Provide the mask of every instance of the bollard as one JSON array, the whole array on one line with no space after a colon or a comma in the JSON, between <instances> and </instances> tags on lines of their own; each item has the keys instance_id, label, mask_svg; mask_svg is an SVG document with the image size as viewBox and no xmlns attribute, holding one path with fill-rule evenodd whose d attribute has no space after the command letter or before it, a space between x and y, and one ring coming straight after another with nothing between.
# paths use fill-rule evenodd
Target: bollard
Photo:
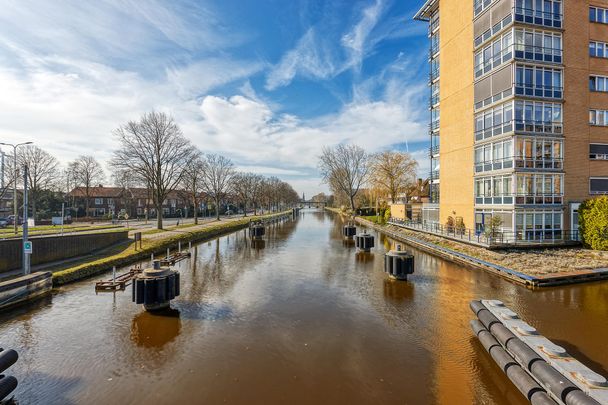
<instances>
[{"instance_id":1,"label":"bollard","mask_svg":"<svg viewBox=\"0 0 608 405\"><path fill-rule=\"evenodd\" d=\"M181 253L181 241L178 241L178 252Z\"/></svg>"},{"instance_id":2,"label":"bollard","mask_svg":"<svg viewBox=\"0 0 608 405\"><path fill-rule=\"evenodd\" d=\"M370 252L371 250L374 246L374 236L364 231L363 233L355 236L356 247L360 250L364 252Z\"/></svg>"},{"instance_id":3,"label":"bollard","mask_svg":"<svg viewBox=\"0 0 608 405\"><path fill-rule=\"evenodd\" d=\"M18 382L16 378L12 376L8 376L0 375L0 401L7 397L10 393L14 391L18 384Z\"/></svg>"},{"instance_id":4,"label":"bollard","mask_svg":"<svg viewBox=\"0 0 608 405\"><path fill-rule=\"evenodd\" d=\"M389 274L389 277L399 280L407 280L407 276L414 273L414 256L402 250L400 245L398 245L396 250L392 250L385 254L384 261L384 271Z\"/></svg>"},{"instance_id":5,"label":"bollard","mask_svg":"<svg viewBox=\"0 0 608 405\"><path fill-rule=\"evenodd\" d=\"M170 248L167 248L167 252L166 256L167 260L170 256Z\"/></svg>"},{"instance_id":6,"label":"bollard","mask_svg":"<svg viewBox=\"0 0 608 405\"><path fill-rule=\"evenodd\" d=\"M167 266L163 268L160 261L156 260L151 268L146 269L140 274L135 277L132 284L132 301L138 304L142 304L147 311L155 311L169 308L171 300L180 295L180 274Z\"/></svg>"},{"instance_id":7,"label":"bollard","mask_svg":"<svg viewBox=\"0 0 608 405\"><path fill-rule=\"evenodd\" d=\"M0 374L17 362L18 358L18 354L15 350L11 349L3 351L0 351Z\"/></svg>"}]
</instances>

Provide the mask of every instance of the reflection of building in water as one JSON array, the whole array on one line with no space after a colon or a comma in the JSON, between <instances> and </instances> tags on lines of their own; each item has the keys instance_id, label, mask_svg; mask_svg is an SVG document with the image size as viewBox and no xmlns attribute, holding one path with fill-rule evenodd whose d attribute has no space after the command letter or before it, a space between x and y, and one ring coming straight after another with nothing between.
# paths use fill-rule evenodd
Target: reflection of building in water
<instances>
[{"instance_id":1,"label":"reflection of building in water","mask_svg":"<svg viewBox=\"0 0 608 405\"><path fill-rule=\"evenodd\" d=\"M131 330L131 340L138 346L149 348L159 348L174 340L180 333L181 327L180 312L176 309L167 309L167 310L153 314L146 311L141 312L133 318Z\"/></svg>"},{"instance_id":2,"label":"reflection of building in water","mask_svg":"<svg viewBox=\"0 0 608 405\"><path fill-rule=\"evenodd\" d=\"M410 282L406 281L402 281L386 278L383 282L383 287L384 297L397 302L409 301L413 300L414 296L414 284Z\"/></svg>"}]
</instances>

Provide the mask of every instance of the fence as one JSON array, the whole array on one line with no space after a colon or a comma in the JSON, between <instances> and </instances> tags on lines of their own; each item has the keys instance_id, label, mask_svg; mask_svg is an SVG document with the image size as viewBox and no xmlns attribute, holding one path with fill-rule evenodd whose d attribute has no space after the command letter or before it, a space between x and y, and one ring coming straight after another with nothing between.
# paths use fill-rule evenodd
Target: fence
<instances>
[{"instance_id":1,"label":"fence","mask_svg":"<svg viewBox=\"0 0 608 405\"><path fill-rule=\"evenodd\" d=\"M439 236L487 247L531 246L540 245L538 246L555 245L576 244L580 243L579 235L579 231L561 230L546 230L534 229L519 231L508 231L482 232L466 228L459 228L455 226L449 227L438 223L420 222L392 218L387 222L393 225L414 230L421 231Z\"/></svg>"}]
</instances>

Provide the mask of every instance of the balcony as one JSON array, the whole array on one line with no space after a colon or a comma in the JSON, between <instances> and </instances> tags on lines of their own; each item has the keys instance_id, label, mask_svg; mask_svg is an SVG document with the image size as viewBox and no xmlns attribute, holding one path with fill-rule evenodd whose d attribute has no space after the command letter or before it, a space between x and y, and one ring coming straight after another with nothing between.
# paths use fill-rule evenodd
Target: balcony
<instances>
[{"instance_id":1,"label":"balcony","mask_svg":"<svg viewBox=\"0 0 608 405\"><path fill-rule=\"evenodd\" d=\"M515 7L513 12L515 21L524 23L553 28L562 28L562 23L563 17L561 10L556 12L548 12L521 7Z\"/></svg>"},{"instance_id":2,"label":"balcony","mask_svg":"<svg viewBox=\"0 0 608 405\"><path fill-rule=\"evenodd\" d=\"M429 153L431 157L433 157L439 155L440 148L439 145L436 145L429 148Z\"/></svg>"},{"instance_id":3,"label":"balcony","mask_svg":"<svg viewBox=\"0 0 608 405\"><path fill-rule=\"evenodd\" d=\"M429 126L431 132L435 132L435 131L439 130L440 126L440 120L438 119L433 121L432 121L430 125Z\"/></svg>"},{"instance_id":4,"label":"balcony","mask_svg":"<svg viewBox=\"0 0 608 405\"><path fill-rule=\"evenodd\" d=\"M541 195L517 194L515 196L515 205L560 205L563 203L563 194Z\"/></svg>"}]
</instances>

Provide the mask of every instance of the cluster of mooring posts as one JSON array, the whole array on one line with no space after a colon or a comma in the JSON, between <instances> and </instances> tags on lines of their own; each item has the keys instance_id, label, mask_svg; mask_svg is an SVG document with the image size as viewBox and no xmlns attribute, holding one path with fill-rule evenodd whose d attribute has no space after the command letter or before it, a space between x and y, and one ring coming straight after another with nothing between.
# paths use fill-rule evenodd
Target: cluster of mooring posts
<instances>
[{"instance_id":1,"label":"cluster of mooring posts","mask_svg":"<svg viewBox=\"0 0 608 405\"><path fill-rule=\"evenodd\" d=\"M483 346L511 381L533 405L587 405L608 404L608 381L602 376L594 372L567 353L565 349L539 334L537 330L520 319L518 315L498 300L471 301L470 306L478 319L472 320L471 325L473 331Z\"/></svg>"},{"instance_id":2,"label":"cluster of mooring posts","mask_svg":"<svg viewBox=\"0 0 608 405\"><path fill-rule=\"evenodd\" d=\"M152 267L144 270L139 274L134 277L132 285L132 301L138 304L142 304L147 311L157 311L169 308L171 300L180 295L180 274L177 270L172 270L169 265L162 265L169 263L154 259Z\"/></svg>"},{"instance_id":3,"label":"cluster of mooring posts","mask_svg":"<svg viewBox=\"0 0 608 405\"><path fill-rule=\"evenodd\" d=\"M407 274L414 274L414 256L403 250L401 245L397 245L395 250L392 250L386 253L384 259L384 270L388 275L392 279L407 281ZM345 239L349 241L355 240L355 244L358 250L368 254L375 245L375 239L373 235L369 234L364 229L361 233L357 234L357 229L353 222L350 221L342 227L342 234Z\"/></svg>"},{"instance_id":4,"label":"cluster of mooring posts","mask_svg":"<svg viewBox=\"0 0 608 405\"><path fill-rule=\"evenodd\" d=\"M2 348L0 348L0 403L4 403L3 400L7 398L16 388L18 384L18 382L16 378L12 376L6 375L4 373L7 369L17 362L18 358L18 354L14 349L5 350ZM9 399L9 403L11 402Z\"/></svg>"},{"instance_id":5,"label":"cluster of mooring posts","mask_svg":"<svg viewBox=\"0 0 608 405\"><path fill-rule=\"evenodd\" d=\"M414 256L403 250L402 251L402 246L398 244L395 250L392 250L385 254L384 261L384 270L390 277L399 280L407 280L407 276L414 273Z\"/></svg>"}]
</instances>

